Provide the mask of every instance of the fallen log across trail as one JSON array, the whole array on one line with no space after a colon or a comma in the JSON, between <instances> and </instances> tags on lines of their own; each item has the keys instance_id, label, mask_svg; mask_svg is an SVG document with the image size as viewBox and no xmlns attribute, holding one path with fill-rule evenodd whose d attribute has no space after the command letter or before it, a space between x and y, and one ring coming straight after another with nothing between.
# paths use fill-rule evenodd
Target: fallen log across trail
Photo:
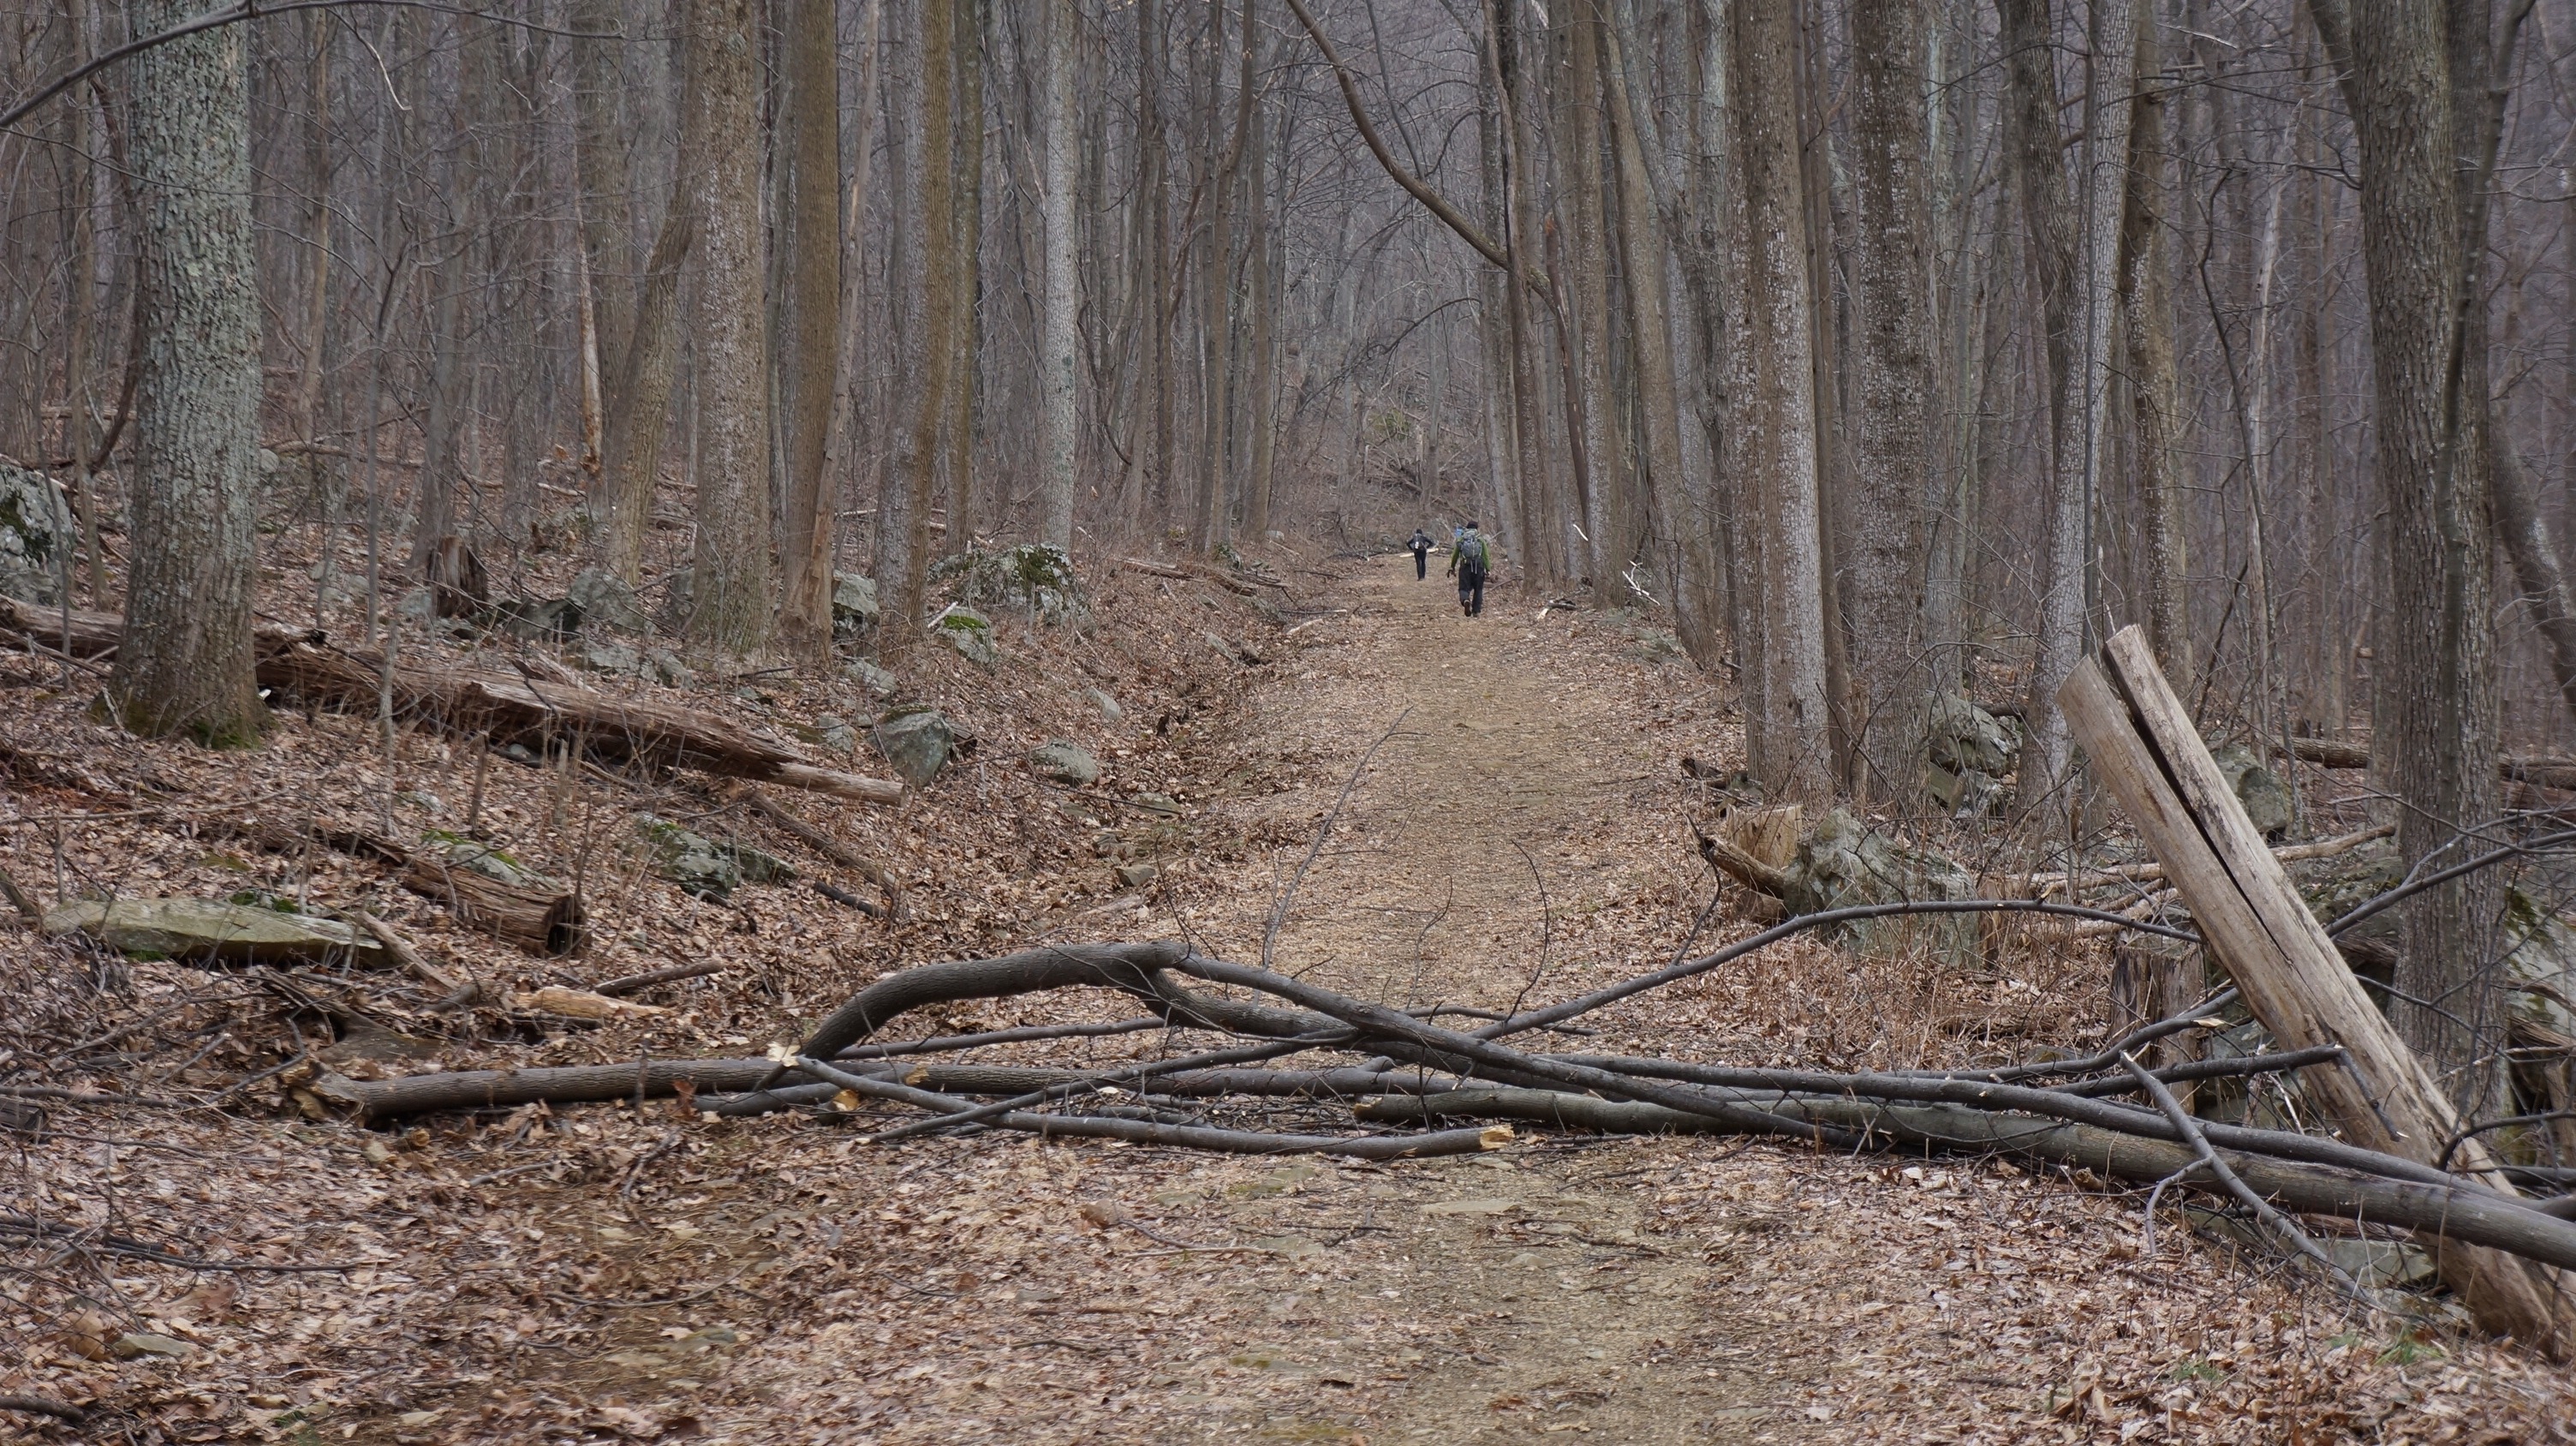
<instances>
[{"instance_id":1,"label":"fallen log across trail","mask_svg":"<svg viewBox=\"0 0 2576 1446\"><path fill-rule=\"evenodd\" d=\"M1503 1033L1573 1017L1678 978L1670 968L1467 1033L1282 974L1201 956L1176 941L1058 946L917 967L877 980L817 1028L802 1050L773 1059L674 1060L356 1081L325 1075L313 1092L371 1121L447 1109L691 1095L697 1108L731 1118L799 1108L846 1119L866 1099L921 1109L922 1118L873 1133L881 1144L924 1133L987 1129L1249 1153L1326 1153L1380 1159L1486 1149L1493 1138L1453 1129L1420 1134L1279 1132L1203 1123L1203 1113L1235 1098L1291 1099L1309 1110L1342 1108L1359 1128L1483 1117L1618 1133L1723 1132L1788 1139L1846 1150L1905 1148L2016 1155L2127 1180L2176 1181L2233 1200L2250 1191L2271 1209L2387 1226L2550 1265L2576 1264L2576 1226L2533 1201L2406 1157L2317 1136L2192 1120L2106 1096L2204 1076L2218 1065L2243 1073L2349 1068L2342 1050L2323 1046L2242 1060L2135 1069L2126 1050L2193 1024L2187 1015L2132 1031L2101 1059L2018 1067L2013 1075L2075 1074L2060 1086L2015 1083L1996 1074L1871 1073L1739 1068L1632 1056L1532 1053L1499 1042ZM1105 988L1147 1003L1154 1015L1093 1026L1042 1026L884 1046L862 1042L914 1009L1078 988ZM877 1051L1134 1032L1155 1026L1255 1040L1239 1047L1086 1070L903 1060ZM1379 1063L1286 1069L1276 1059L1325 1049Z\"/></svg>"},{"instance_id":2,"label":"fallen log across trail","mask_svg":"<svg viewBox=\"0 0 2576 1446\"><path fill-rule=\"evenodd\" d=\"M2191 1177L2196 1153L2187 1145L2025 1115L1951 1105L1891 1104L1817 1096L1773 1096L1734 1090L1734 1096L1776 1113L1867 1135L1874 1143L1967 1154L2006 1154L2143 1184L2173 1179L2218 1193L2214 1181ZM2460 1181L2448 1186L2385 1178L2219 1148L2218 1155L2252 1189L2280 1208L2304 1214L2419 1231L2563 1267L2576 1265L2576 1226ZM1639 1102L1611 1101L1576 1094L1503 1088L1453 1091L1419 1097L1389 1095L1360 1105L1358 1117L1385 1123L1418 1123L1442 1119L1501 1119L1620 1134L1725 1132L1703 1116Z\"/></svg>"},{"instance_id":3,"label":"fallen log across trail","mask_svg":"<svg viewBox=\"0 0 2576 1446\"><path fill-rule=\"evenodd\" d=\"M903 797L902 783L825 769L785 742L750 733L738 721L655 700L604 693L578 684L474 667L387 665L379 654L334 648L320 634L262 625L254 633L257 681L282 697L325 707L374 709L388 685L397 716L423 720L459 737L485 737L492 746L519 745L536 752L574 746L612 762L683 768L753 782L766 782L869 804L892 805ZM60 651L67 636L72 656L96 658L120 643L124 624L116 614L74 609L67 629L61 612L0 599L0 633Z\"/></svg>"}]
</instances>

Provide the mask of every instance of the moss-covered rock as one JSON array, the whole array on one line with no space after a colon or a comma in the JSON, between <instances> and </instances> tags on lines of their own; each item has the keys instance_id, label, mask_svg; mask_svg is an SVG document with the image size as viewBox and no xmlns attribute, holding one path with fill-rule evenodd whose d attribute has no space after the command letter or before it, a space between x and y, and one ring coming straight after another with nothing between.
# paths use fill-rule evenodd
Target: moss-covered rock
<instances>
[{"instance_id":1,"label":"moss-covered rock","mask_svg":"<svg viewBox=\"0 0 2576 1446\"><path fill-rule=\"evenodd\" d=\"M715 841L673 822L650 814L638 815L637 825L662 875L693 896L724 903L739 884L781 882L797 877L793 867L778 857L748 845Z\"/></svg>"},{"instance_id":2,"label":"moss-covered rock","mask_svg":"<svg viewBox=\"0 0 2576 1446\"><path fill-rule=\"evenodd\" d=\"M999 662L1000 653L991 619L965 606L951 605L931 621L930 635L949 646L970 662L989 667Z\"/></svg>"},{"instance_id":3,"label":"moss-covered rock","mask_svg":"<svg viewBox=\"0 0 2576 1446\"><path fill-rule=\"evenodd\" d=\"M1052 544L1032 543L995 551L975 550L941 559L931 570L934 581L954 581L958 601L970 607L1013 610L1048 625L1088 626L1090 615L1087 594L1065 549Z\"/></svg>"}]
</instances>

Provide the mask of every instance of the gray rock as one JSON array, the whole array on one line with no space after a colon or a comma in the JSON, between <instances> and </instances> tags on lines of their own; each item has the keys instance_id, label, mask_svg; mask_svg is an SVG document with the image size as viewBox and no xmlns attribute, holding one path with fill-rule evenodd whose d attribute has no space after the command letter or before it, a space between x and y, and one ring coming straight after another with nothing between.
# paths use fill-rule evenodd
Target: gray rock
<instances>
[{"instance_id":1,"label":"gray rock","mask_svg":"<svg viewBox=\"0 0 2576 1446\"><path fill-rule=\"evenodd\" d=\"M395 610L399 616L424 623L436 616L435 600L427 588L414 588L403 595L396 603Z\"/></svg>"},{"instance_id":2,"label":"gray rock","mask_svg":"<svg viewBox=\"0 0 2576 1446\"><path fill-rule=\"evenodd\" d=\"M1122 888L1136 888L1153 882L1159 875L1159 867L1150 863L1119 864L1113 868L1113 874Z\"/></svg>"},{"instance_id":3,"label":"gray rock","mask_svg":"<svg viewBox=\"0 0 2576 1446\"><path fill-rule=\"evenodd\" d=\"M848 676L860 684L867 693L874 697L885 698L893 696L901 687L901 680L892 672L864 659L849 662L845 670Z\"/></svg>"},{"instance_id":4,"label":"gray rock","mask_svg":"<svg viewBox=\"0 0 2576 1446\"><path fill-rule=\"evenodd\" d=\"M952 604L931 621L931 634L947 644L970 662L989 667L998 662L1000 655L991 619L969 608Z\"/></svg>"},{"instance_id":5,"label":"gray rock","mask_svg":"<svg viewBox=\"0 0 2576 1446\"><path fill-rule=\"evenodd\" d=\"M1997 717L1962 697L1944 694L1933 701L1927 720L1927 751L1933 765L1954 773L1974 772L1998 776L2011 771L2021 742L2016 732Z\"/></svg>"},{"instance_id":6,"label":"gray rock","mask_svg":"<svg viewBox=\"0 0 2576 1446\"><path fill-rule=\"evenodd\" d=\"M1830 810L1800 847L1788 871L1790 884L1782 900L1792 916L1857 905L1973 897L1974 876L1940 855L1909 847L1865 827L1844 808ZM1856 948L1869 953L1891 953L1916 943L1927 943L1961 963L1976 958L1980 927L1972 915L1896 917L1858 922L1847 930Z\"/></svg>"},{"instance_id":7,"label":"gray rock","mask_svg":"<svg viewBox=\"0 0 2576 1446\"><path fill-rule=\"evenodd\" d=\"M565 597L580 609L582 617L590 624L616 632L645 633L652 631L651 619L641 607L634 589L611 574L596 568L584 570L574 578Z\"/></svg>"},{"instance_id":8,"label":"gray rock","mask_svg":"<svg viewBox=\"0 0 2576 1446\"><path fill-rule=\"evenodd\" d=\"M2263 765L2254 749L2240 742L2216 749L2212 755L2227 783L2237 795L2258 831L2267 839L2276 839L2291 827L2294 812L2289 790L2279 776Z\"/></svg>"},{"instance_id":9,"label":"gray rock","mask_svg":"<svg viewBox=\"0 0 2576 1446\"><path fill-rule=\"evenodd\" d=\"M744 844L717 842L673 822L645 813L636 821L662 875L693 896L723 903L741 883L774 883L796 877L794 868L780 858Z\"/></svg>"},{"instance_id":10,"label":"gray rock","mask_svg":"<svg viewBox=\"0 0 2576 1446\"><path fill-rule=\"evenodd\" d=\"M647 663L642 653L630 645L619 643L589 644L574 658L577 665L588 670L620 676L642 676L647 670Z\"/></svg>"},{"instance_id":11,"label":"gray rock","mask_svg":"<svg viewBox=\"0 0 2576 1446\"><path fill-rule=\"evenodd\" d=\"M816 740L825 748L844 755L855 754L858 741L857 734L846 720L830 713L816 716L814 727Z\"/></svg>"},{"instance_id":12,"label":"gray rock","mask_svg":"<svg viewBox=\"0 0 2576 1446\"><path fill-rule=\"evenodd\" d=\"M374 961L382 951L372 936L337 921L284 912L255 904L179 898L142 897L68 902L46 913L40 928L50 938L80 933L127 955L184 960L218 959L234 963L277 962Z\"/></svg>"},{"instance_id":13,"label":"gray rock","mask_svg":"<svg viewBox=\"0 0 2576 1446\"><path fill-rule=\"evenodd\" d=\"M936 708L926 705L913 705L890 710L871 730L871 741L895 772L915 789L926 787L958 750L959 728Z\"/></svg>"},{"instance_id":14,"label":"gray rock","mask_svg":"<svg viewBox=\"0 0 2576 1446\"><path fill-rule=\"evenodd\" d=\"M1090 612L1087 595L1065 549L1043 543L1019 545L996 552L972 551L943 558L932 567L933 580L955 580L959 600L968 606L1012 609L1046 625L1089 626Z\"/></svg>"},{"instance_id":15,"label":"gray rock","mask_svg":"<svg viewBox=\"0 0 2576 1446\"><path fill-rule=\"evenodd\" d=\"M1043 744L1029 754L1030 762L1041 775L1058 782L1074 786L1087 786L1097 782L1101 771L1100 764L1088 751L1067 740L1055 739Z\"/></svg>"},{"instance_id":16,"label":"gray rock","mask_svg":"<svg viewBox=\"0 0 2576 1446\"><path fill-rule=\"evenodd\" d=\"M666 648L654 648L647 651L646 662L653 677L664 685L674 687L688 687L694 682L694 674L675 653Z\"/></svg>"},{"instance_id":17,"label":"gray rock","mask_svg":"<svg viewBox=\"0 0 2576 1446\"><path fill-rule=\"evenodd\" d=\"M849 642L877 626L881 616L877 587L873 579L855 573L834 573L831 603L833 636L836 641Z\"/></svg>"},{"instance_id":18,"label":"gray rock","mask_svg":"<svg viewBox=\"0 0 2576 1446\"><path fill-rule=\"evenodd\" d=\"M1082 695L1110 722L1121 721L1124 716L1124 710L1114 697L1104 690L1096 687L1083 690Z\"/></svg>"},{"instance_id":19,"label":"gray rock","mask_svg":"<svg viewBox=\"0 0 2576 1446\"><path fill-rule=\"evenodd\" d=\"M569 639L580 631L586 618L581 606L567 597L558 599L506 599L489 609L487 620L490 626L523 640L552 642Z\"/></svg>"},{"instance_id":20,"label":"gray rock","mask_svg":"<svg viewBox=\"0 0 2576 1446\"><path fill-rule=\"evenodd\" d=\"M183 1357L192 1354L196 1348L191 1344L169 1336L145 1332L131 1332L120 1335L110 1346L111 1352L119 1358L131 1360L141 1356Z\"/></svg>"}]
</instances>

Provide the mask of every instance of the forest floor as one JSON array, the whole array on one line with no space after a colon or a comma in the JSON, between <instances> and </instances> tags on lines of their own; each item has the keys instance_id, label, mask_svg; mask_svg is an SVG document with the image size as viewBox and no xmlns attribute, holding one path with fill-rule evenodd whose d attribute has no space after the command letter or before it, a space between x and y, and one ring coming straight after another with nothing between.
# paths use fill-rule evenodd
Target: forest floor
<instances>
[{"instance_id":1,"label":"forest floor","mask_svg":"<svg viewBox=\"0 0 2576 1446\"><path fill-rule=\"evenodd\" d=\"M67 1108L18 1152L9 1211L184 1245L183 1253L347 1270L208 1274L122 1257L83 1286L74 1252L11 1260L5 1307L36 1328L0 1358L0 1388L95 1404L91 1439L444 1442L696 1439L747 1443L1514 1442L1565 1433L1614 1442L2576 1440L2576 1380L2524 1354L2473 1339L2433 1300L2412 1318L2356 1313L2168 1203L2149 1234L2135 1192L1995 1161L1846 1158L1716 1137L1615 1140L1532 1132L1484 1154L1392 1163L1234 1157L996 1134L871 1147L847 1128L884 1115L716 1123L670 1104L525 1109L368 1132L251 1091L247 1111ZM596 980L674 958L723 960L725 976L684 986L667 1015L527 1038L448 1038L415 1060L334 1059L351 1074L757 1052L890 968L1041 942L1174 936L1391 1004L1507 1009L1653 968L1698 938L1748 931L1690 850L1684 822L1708 809L1676 760L1741 758L1724 701L1639 617L1549 612L1506 590L1471 621L1405 558L1299 568L1285 624L1208 587L1120 575L1089 644L1030 642L989 676L945 659L910 676L986 735L974 762L896 810L825 821L908 871L917 921L898 932L789 889L747 890L728 911L620 875L599 945L559 977ZM1586 1049L1840 1068L1959 1063L2098 1039L2106 1025L2101 945L2007 937L1986 967L1858 957L1809 941L1584 1018ZM367 871L226 855L153 803L117 815L69 773L20 792L0 844L13 873L201 891L253 871L270 887L370 898ZM0 1060L10 1080L203 1098L292 1048L233 975L138 963L103 1025L202 1016L221 1049L42 1074L24 1050ZM245 806L280 788L371 790L369 724L289 717L256 760L216 760L99 736L89 772ZM526 769L495 782L492 808L533 855L594 812L715 816L680 783L592 785ZM24 659L3 741L59 771L95 726ZM1133 1012L1101 996L954 1006L901 1032L940 1033ZM1096 747L1111 773L1077 797L1033 783L1011 749L1068 732ZM31 1018L63 1019L97 965L36 961L17 981ZM1149 1034L1001 1051L1014 1062L1106 1062L1190 1047ZM411 908L407 924L493 977L557 978ZM421 742L407 791L434 813L465 787L461 750ZM1329 1125L1323 1106L1257 1102L1218 1110L1222 1123ZM82 1338L145 1330L182 1351L90 1360ZM1111 839L1159 866L1142 888L1103 882ZM1106 723L1062 701L1091 681L1133 716ZM747 711L864 706L778 688ZM1255 638L1251 668L1198 643L1205 628ZM1133 805L1148 788L1185 805L1175 819ZM62 814L103 819L64 843Z\"/></svg>"}]
</instances>

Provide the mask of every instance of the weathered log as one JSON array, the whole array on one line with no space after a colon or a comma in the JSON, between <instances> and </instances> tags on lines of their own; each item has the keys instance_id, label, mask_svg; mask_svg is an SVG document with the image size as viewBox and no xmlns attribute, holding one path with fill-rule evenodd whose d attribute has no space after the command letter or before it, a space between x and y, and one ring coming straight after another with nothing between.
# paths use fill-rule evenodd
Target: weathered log
<instances>
[{"instance_id":1,"label":"weathered log","mask_svg":"<svg viewBox=\"0 0 2576 1446\"><path fill-rule=\"evenodd\" d=\"M391 681L395 709L466 737L487 733L495 747L516 743L534 750L578 744L610 760L683 767L722 776L769 782L872 804L893 805L903 796L901 783L819 768L791 745L749 733L737 723L652 699L604 694L580 685L464 668L397 666ZM254 630L259 684L317 705L375 708L384 669L379 655L333 649L316 633L263 625ZM0 598L0 632L59 649L65 634L62 613ZM116 614L74 609L71 614L72 653L83 658L112 651L122 639L123 620Z\"/></svg>"},{"instance_id":2,"label":"weathered log","mask_svg":"<svg viewBox=\"0 0 2576 1446\"><path fill-rule=\"evenodd\" d=\"M2131 626L2071 673L2058 699L2099 776L2140 829L2258 1020L2288 1049L2340 1044L2354 1068L2313 1075L2311 1090L2349 1140L2439 1168L2442 1143L2463 1133L2458 1113L2426 1068L2369 998L2254 827L2152 656L2141 630ZM2484 1327L2562 1354L2576 1344L2576 1318L2562 1286L2490 1251L2452 1246L2433 1250L2440 1272ZM2481 1141L2469 1140L2455 1158L2460 1171L2510 1196L2515 1191Z\"/></svg>"},{"instance_id":3,"label":"weathered log","mask_svg":"<svg viewBox=\"0 0 2576 1446\"><path fill-rule=\"evenodd\" d=\"M2250 1188L2291 1212L2394 1227L2563 1268L2576 1267L2576 1225L2465 1184L2444 1185L2398 1180L2220 1149L2219 1154ZM1741 1091L1711 1091L1780 1115L1893 1142L1973 1155L1999 1152L2092 1171L2108 1178L2145 1182L2164 1180L2192 1167L2195 1153L2186 1145L2035 1117L1949 1105L1883 1105L1860 1100ZM1389 1096L1366 1102L1354 1114L1377 1123L1416 1123L1438 1118L1517 1120L1617 1133L1729 1133L1726 1127L1704 1116L1642 1103L1617 1102L1560 1092L1510 1089L1465 1089L1424 1096Z\"/></svg>"},{"instance_id":4,"label":"weathered log","mask_svg":"<svg viewBox=\"0 0 2576 1446\"><path fill-rule=\"evenodd\" d=\"M2508 781L2520 781L2551 789L2576 790L2576 760L2538 755L2507 755L2499 758L2499 776ZM2291 756L2329 769L2365 769L2371 764L2369 747L2343 741L2301 736L2289 739Z\"/></svg>"},{"instance_id":5,"label":"weathered log","mask_svg":"<svg viewBox=\"0 0 2576 1446\"><path fill-rule=\"evenodd\" d=\"M487 736L496 747L515 743L535 751L575 745L613 761L676 767L821 792L856 801L889 805L901 800L902 784L817 768L791 745L751 733L736 722L652 699L602 693L585 687L454 667L396 667L391 680L394 708L402 715L423 718L464 737ZM299 642L262 657L257 670L262 685L317 704L375 706L384 667L378 657Z\"/></svg>"},{"instance_id":6,"label":"weathered log","mask_svg":"<svg viewBox=\"0 0 2576 1446\"><path fill-rule=\"evenodd\" d=\"M413 849L362 830L332 827L321 823L251 816L229 821L220 827L271 852L295 852L308 840L345 854L381 859L395 867L397 881L406 889L444 905L461 925L544 955L564 955L579 946L586 934L586 916L571 887L525 870L510 870L516 877L510 880L451 859L432 848Z\"/></svg>"}]
</instances>

